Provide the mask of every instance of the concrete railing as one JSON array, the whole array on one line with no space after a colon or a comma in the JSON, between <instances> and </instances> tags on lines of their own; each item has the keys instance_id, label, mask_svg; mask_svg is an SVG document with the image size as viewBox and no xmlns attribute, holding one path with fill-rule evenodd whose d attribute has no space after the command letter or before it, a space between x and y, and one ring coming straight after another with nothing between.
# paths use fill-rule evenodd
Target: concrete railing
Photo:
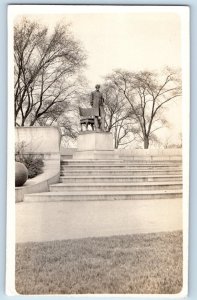
<instances>
[{"instance_id":1,"label":"concrete railing","mask_svg":"<svg viewBox=\"0 0 197 300\"><path fill-rule=\"evenodd\" d=\"M49 185L55 183L59 182L60 172L60 151L61 133L57 127L17 127L15 130L15 143L20 147L23 143L23 155L33 154L41 156L43 158L44 164L43 173L31 179L28 179L26 183L21 187L15 188L15 194L16 202L22 202L25 194L41 192L49 191Z\"/></svg>"},{"instance_id":2,"label":"concrete railing","mask_svg":"<svg viewBox=\"0 0 197 300\"><path fill-rule=\"evenodd\" d=\"M152 160L181 160L182 158L182 150L181 148L177 148L175 149L116 149L115 152L119 157L121 159L131 159L136 160L140 159L145 160L147 159ZM61 147L61 156L66 159L72 159L73 154L77 151L77 148L72 148L68 149Z\"/></svg>"},{"instance_id":3,"label":"concrete railing","mask_svg":"<svg viewBox=\"0 0 197 300\"><path fill-rule=\"evenodd\" d=\"M119 149L115 150L116 152L119 156L119 158L127 159L139 160L137 159L146 160L181 160L182 158L182 149L178 148L174 149L128 149L130 150L124 149Z\"/></svg>"},{"instance_id":4,"label":"concrete railing","mask_svg":"<svg viewBox=\"0 0 197 300\"><path fill-rule=\"evenodd\" d=\"M62 158L65 159L71 159L73 158L73 154L77 151L77 148L66 148L62 146L61 145L60 150L61 160Z\"/></svg>"}]
</instances>

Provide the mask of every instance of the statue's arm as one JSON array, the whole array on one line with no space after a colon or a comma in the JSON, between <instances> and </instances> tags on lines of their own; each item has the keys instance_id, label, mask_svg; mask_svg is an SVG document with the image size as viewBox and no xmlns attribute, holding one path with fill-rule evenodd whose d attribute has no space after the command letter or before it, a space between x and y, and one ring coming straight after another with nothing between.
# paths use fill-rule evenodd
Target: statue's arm
<instances>
[{"instance_id":1,"label":"statue's arm","mask_svg":"<svg viewBox=\"0 0 197 300\"><path fill-rule=\"evenodd\" d=\"M104 100L103 94L101 94L101 102L103 106L104 104L105 101Z\"/></svg>"},{"instance_id":2,"label":"statue's arm","mask_svg":"<svg viewBox=\"0 0 197 300\"><path fill-rule=\"evenodd\" d=\"M93 106L93 93L91 93L90 96L90 105Z\"/></svg>"}]
</instances>

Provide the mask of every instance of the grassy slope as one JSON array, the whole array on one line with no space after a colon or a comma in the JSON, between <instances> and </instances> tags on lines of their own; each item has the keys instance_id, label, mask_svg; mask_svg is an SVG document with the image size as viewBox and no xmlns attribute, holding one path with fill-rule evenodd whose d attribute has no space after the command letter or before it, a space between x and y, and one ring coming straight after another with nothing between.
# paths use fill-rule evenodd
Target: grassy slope
<instances>
[{"instance_id":1,"label":"grassy slope","mask_svg":"<svg viewBox=\"0 0 197 300\"><path fill-rule=\"evenodd\" d=\"M103 238L91 238L76 240L69 240L38 243L32 243L18 244L16 248L16 289L18 293L25 294L61 294L110 293L177 293L181 291L182 285L182 232L174 232L172 233L165 233L119 236Z\"/></svg>"}]
</instances>

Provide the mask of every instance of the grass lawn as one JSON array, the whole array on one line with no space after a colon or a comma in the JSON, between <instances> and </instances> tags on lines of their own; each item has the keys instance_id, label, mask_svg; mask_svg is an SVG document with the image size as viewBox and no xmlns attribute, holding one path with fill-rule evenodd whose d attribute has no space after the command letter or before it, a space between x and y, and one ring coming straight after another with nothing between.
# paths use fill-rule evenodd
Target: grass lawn
<instances>
[{"instance_id":1,"label":"grass lawn","mask_svg":"<svg viewBox=\"0 0 197 300\"><path fill-rule=\"evenodd\" d=\"M18 293L23 294L99 294L105 293L110 294L156 293L169 294L179 293L182 288L182 232L176 231L177 232L166 233L144 234L96 238L90 238L75 240L67 240L38 243L22 243L16 245L16 289Z\"/></svg>"}]
</instances>

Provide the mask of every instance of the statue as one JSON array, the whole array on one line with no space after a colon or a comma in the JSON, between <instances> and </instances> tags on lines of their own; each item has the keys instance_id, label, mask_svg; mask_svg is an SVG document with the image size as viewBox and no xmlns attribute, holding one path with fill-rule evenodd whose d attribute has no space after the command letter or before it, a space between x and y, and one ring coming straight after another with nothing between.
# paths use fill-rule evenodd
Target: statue
<instances>
[{"instance_id":1,"label":"statue","mask_svg":"<svg viewBox=\"0 0 197 300\"><path fill-rule=\"evenodd\" d=\"M94 119L94 127L95 131L105 131L105 120L104 103L104 99L102 94L100 91L100 85L98 84L95 86L96 90L91 93L90 103L93 109Z\"/></svg>"}]
</instances>

